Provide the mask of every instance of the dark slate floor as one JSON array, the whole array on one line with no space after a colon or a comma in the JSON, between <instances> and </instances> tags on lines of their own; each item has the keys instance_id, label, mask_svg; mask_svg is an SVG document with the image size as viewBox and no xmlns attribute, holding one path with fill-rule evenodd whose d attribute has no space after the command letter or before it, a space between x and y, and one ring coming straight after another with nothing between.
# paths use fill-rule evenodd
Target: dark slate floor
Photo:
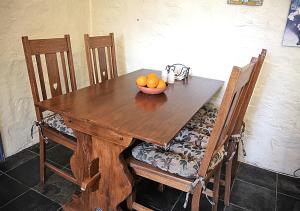
<instances>
[{"instance_id":1,"label":"dark slate floor","mask_svg":"<svg viewBox=\"0 0 300 211\"><path fill-rule=\"evenodd\" d=\"M0 210L3 211L30 211L34 210L43 211L51 211L62 210L61 205L69 201L73 192L79 189L77 186L52 173L53 172L47 171L48 178L44 190L41 190L38 184L39 180L39 167L38 144L24 150L6 159L6 162L0 164ZM270 210L283 211L300 211L300 179L293 178L278 174L245 164L240 164L237 175L232 188L231 205L225 208L221 197L219 204L218 210L234 211L251 210L272 211ZM137 187L137 201L142 204L155 210L171 211L181 211L190 210L190 199L187 209L182 208L185 200L185 194L180 191L167 187L163 193L159 192L156 183L146 180L142 180ZM47 145L47 157L48 161L64 170L69 171L69 160L71 155L71 151L61 146L50 142ZM201 206L202 210L210 210L210 205L206 198L203 196Z\"/></svg>"}]
</instances>

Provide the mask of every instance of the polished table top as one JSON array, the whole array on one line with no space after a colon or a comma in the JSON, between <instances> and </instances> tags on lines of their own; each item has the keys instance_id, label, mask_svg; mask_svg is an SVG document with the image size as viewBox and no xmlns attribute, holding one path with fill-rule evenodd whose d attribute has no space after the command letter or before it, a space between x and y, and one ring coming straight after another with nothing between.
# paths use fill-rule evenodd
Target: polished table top
<instances>
[{"instance_id":1,"label":"polished table top","mask_svg":"<svg viewBox=\"0 0 300 211\"><path fill-rule=\"evenodd\" d=\"M99 84L81 89L74 92L63 95L37 103L36 105L42 108L61 114L67 118L71 118L88 125L92 128L97 126L112 130L117 133L125 134L148 142L160 145L165 146L197 111L201 107L221 88L224 82L222 81L199 77L191 76L185 81L177 81L173 84L169 85L168 89L163 94L157 95L149 95L139 92L134 82L138 76L147 74L155 71L143 70L139 70Z\"/></svg>"}]
</instances>

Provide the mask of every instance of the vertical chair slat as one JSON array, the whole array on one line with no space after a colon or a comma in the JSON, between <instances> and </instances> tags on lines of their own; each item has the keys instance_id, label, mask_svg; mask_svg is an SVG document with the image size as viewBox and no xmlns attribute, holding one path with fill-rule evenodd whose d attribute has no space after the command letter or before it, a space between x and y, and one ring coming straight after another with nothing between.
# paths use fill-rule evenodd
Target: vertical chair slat
<instances>
[{"instance_id":1,"label":"vertical chair slat","mask_svg":"<svg viewBox=\"0 0 300 211\"><path fill-rule=\"evenodd\" d=\"M89 36L90 35L86 34L84 36L85 47L86 45L85 49L87 62L88 70L89 74L90 84L95 84L95 81L93 71L93 66L92 62L91 53L89 42Z\"/></svg>"},{"instance_id":2,"label":"vertical chair slat","mask_svg":"<svg viewBox=\"0 0 300 211\"><path fill-rule=\"evenodd\" d=\"M98 77L97 62L96 57L96 53L95 48L92 48L93 59L94 67L94 71L96 83L99 83L100 82Z\"/></svg>"},{"instance_id":3,"label":"vertical chair slat","mask_svg":"<svg viewBox=\"0 0 300 211\"><path fill-rule=\"evenodd\" d=\"M111 47L107 47L106 51L107 50L108 65L110 75L110 79L114 78L114 76L112 64L111 49Z\"/></svg>"},{"instance_id":4,"label":"vertical chair slat","mask_svg":"<svg viewBox=\"0 0 300 211\"><path fill-rule=\"evenodd\" d=\"M40 83L42 95L43 100L46 100L47 99L47 95L46 91L44 78L43 73L43 71L41 63L41 59L39 54L37 54L35 55L36 59L38 72Z\"/></svg>"},{"instance_id":5,"label":"vertical chair slat","mask_svg":"<svg viewBox=\"0 0 300 211\"><path fill-rule=\"evenodd\" d=\"M105 48L96 48L98 49L98 53L99 65L100 69L101 81L107 80L108 78L107 63L106 59L106 55Z\"/></svg>"},{"instance_id":6,"label":"vertical chair slat","mask_svg":"<svg viewBox=\"0 0 300 211\"><path fill-rule=\"evenodd\" d=\"M50 87L50 89L52 97L54 97L62 94L61 81L60 82L59 70L56 53L52 53L48 54L45 54L46 63L48 71L48 75Z\"/></svg>"},{"instance_id":7,"label":"vertical chair slat","mask_svg":"<svg viewBox=\"0 0 300 211\"><path fill-rule=\"evenodd\" d=\"M118 76L117 72L116 57L115 47L114 34L112 33L110 33L110 35L112 39L111 55L112 56L111 59L112 59L113 73L114 77L117 77Z\"/></svg>"},{"instance_id":8,"label":"vertical chair slat","mask_svg":"<svg viewBox=\"0 0 300 211\"><path fill-rule=\"evenodd\" d=\"M70 92L69 87L69 85L67 73L65 59L64 52L60 52L61 59L63 71L64 78L66 91L68 93Z\"/></svg>"},{"instance_id":9,"label":"vertical chair slat","mask_svg":"<svg viewBox=\"0 0 300 211\"><path fill-rule=\"evenodd\" d=\"M72 51L70 50L71 48L70 36L68 35L63 36L65 37L69 51L68 49L67 54L69 68L70 78L72 90L73 91L77 90L77 86L76 83L74 67Z\"/></svg>"}]
</instances>

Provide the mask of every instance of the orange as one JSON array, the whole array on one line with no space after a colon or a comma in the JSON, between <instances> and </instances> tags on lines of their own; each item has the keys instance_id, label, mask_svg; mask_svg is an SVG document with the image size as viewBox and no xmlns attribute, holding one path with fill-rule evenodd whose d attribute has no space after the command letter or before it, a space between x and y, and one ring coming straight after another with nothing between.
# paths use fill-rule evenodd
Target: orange
<instances>
[{"instance_id":1,"label":"orange","mask_svg":"<svg viewBox=\"0 0 300 211\"><path fill-rule=\"evenodd\" d=\"M139 76L136 80L136 84L139 86L146 86L147 84L147 78L144 76Z\"/></svg>"},{"instance_id":2,"label":"orange","mask_svg":"<svg viewBox=\"0 0 300 211\"><path fill-rule=\"evenodd\" d=\"M155 73L151 73L147 75L147 78L158 78L158 77Z\"/></svg>"},{"instance_id":3,"label":"orange","mask_svg":"<svg viewBox=\"0 0 300 211\"><path fill-rule=\"evenodd\" d=\"M166 87L166 83L162 80L159 80L158 84L156 88L160 89L164 89Z\"/></svg>"},{"instance_id":4,"label":"orange","mask_svg":"<svg viewBox=\"0 0 300 211\"><path fill-rule=\"evenodd\" d=\"M147 87L150 88L156 88L159 82L158 78L148 78L147 81Z\"/></svg>"}]
</instances>

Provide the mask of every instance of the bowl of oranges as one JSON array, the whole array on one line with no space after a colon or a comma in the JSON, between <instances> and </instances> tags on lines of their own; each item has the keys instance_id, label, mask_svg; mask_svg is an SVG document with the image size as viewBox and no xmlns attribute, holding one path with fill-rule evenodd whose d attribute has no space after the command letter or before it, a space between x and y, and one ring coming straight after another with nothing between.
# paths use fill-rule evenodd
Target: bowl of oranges
<instances>
[{"instance_id":1,"label":"bowl of oranges","mask_svg":"<svg viewBox=\"0 0 300 211\"><path fill-rule=\"evenodd\" d=\"M159 78L155 73L151 73L146 76L139 76L136 80L136 84L139 90L144 93L149 94L159 94L164 92L167 88L167 83Z\"/></svg>"}]
</instances>

